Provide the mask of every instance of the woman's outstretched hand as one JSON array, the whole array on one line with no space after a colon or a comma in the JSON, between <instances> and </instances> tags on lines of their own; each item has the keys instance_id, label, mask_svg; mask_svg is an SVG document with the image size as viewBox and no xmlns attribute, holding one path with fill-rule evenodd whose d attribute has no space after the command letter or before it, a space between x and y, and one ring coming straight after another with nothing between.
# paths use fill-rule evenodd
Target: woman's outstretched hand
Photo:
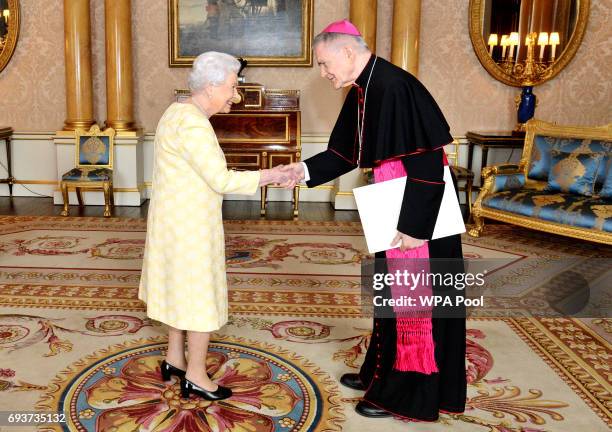
<instances>
[{"instance_id":1,"label":"woman's outstretched hand","mask_svg":"<svg viewBox=\"0 0 612 432\"><path fill-rule=\"evenodd\" d=\"M265 186L271 184L278 185L282 185L287 183L291 181L291 173L286 172L281 168L284 166L277 166L273 168L261 170L260 181L259 186Z\"/></svg>"},{"instance_id":2,"label":"woman's outstretched hand","mask_svg":"<svg viewBox=\"0 0 612 432\"><path fill-rule=\"evenodd\" d=\"M260 186L272 184L288 189L294 188L298 182L304 178L304 170L301 163L293 163L289 165L279 165L273 168L261 170L260 182Z\"/></svg>"},{"instance_id":3,"label":"woman's outstretched hand","mask_svg":"<svg viewBox=\"0 0 612 432\"><path fill-rule=\"evenodd\" d=\"M303 164L299 162L298 162L282 166L280 167L283 173L286 173L288 176L288 181L281 184L280 186L286 189L293 189L297 183L304 179L305 176Z\"/></svg>"}]
</instances>

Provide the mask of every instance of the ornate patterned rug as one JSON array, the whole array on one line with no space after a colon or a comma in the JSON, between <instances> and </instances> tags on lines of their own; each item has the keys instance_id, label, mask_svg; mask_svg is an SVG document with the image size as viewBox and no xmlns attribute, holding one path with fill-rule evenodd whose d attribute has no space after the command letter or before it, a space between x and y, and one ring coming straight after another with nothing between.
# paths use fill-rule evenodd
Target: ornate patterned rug
<instances>
[{"instance_id":1,"label":"ornate patterned rug","mask_svg":"<svg viewBox=\"0 0 612 432\"><path fill-rule=\"evenodd\" d=\"M42 426L40 430L161 431L288 431L385 430L534 432L541 431L607 430L612 425L611 408L610 338L612 327L611 319L470 319L468 323L468 408L464 414L444 414L436 424L406 423L397 419L364 419L352 411L360 393L338 386L339 375L359 367L369 340L370 320L359 315L359 263L366 253L359 223L262 221L227 221L226 231L231 320L214 338L207 368L217 382L232 387L236 396L220 403L180 399L176 382L162 383L157 365L165 350L164 327L147 319L136 295L146 226L143 220L127 219L28 217L0 217L0 404L5 411L37 410L66 413L66 422ZM609 248L493 224L481 239L464 238L466 257L503 257L522 269L524 259L570 255L588 258L612 255ZM533 272L538 275L554 264L544 260Z\"/></svg>"}]
</instances>

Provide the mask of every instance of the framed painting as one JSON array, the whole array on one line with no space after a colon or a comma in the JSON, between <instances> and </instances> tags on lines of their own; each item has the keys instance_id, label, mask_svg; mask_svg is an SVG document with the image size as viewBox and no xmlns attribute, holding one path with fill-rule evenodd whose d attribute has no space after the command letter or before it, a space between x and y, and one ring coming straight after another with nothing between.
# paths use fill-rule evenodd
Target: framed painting
<instances>
[{"instance_id":1,"label":"framed painting","mask_svg":"<svg viewBox=\"0 0 612 432\"><path fill-rule=\"evenodd\" d=\"M312 66L312 55L311 51L313 19L313 0L168 0L169 40L169 67L190 67L196 56L205 51L219 51L247 59L249 66Z\"/></svg>"}]
</instances>

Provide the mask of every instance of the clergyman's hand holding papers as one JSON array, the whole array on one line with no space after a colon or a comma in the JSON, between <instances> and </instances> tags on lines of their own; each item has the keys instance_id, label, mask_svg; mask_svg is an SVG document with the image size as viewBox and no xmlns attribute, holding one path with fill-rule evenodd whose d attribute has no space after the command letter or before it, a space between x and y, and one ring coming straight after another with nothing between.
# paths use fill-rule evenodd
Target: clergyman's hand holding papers
<instances>
[{"instance_id":1,"label":"clergyman's hand holding papers","mask_svg":"<svg viewBox=\"0 0 612 432\"><path fill-rule=\"evenodd\" d=\"M384 251L393 248L392 243L397 233L397 227L406 181L406 177L394 179L353 189L354 196L356 201L368 248L369 253ZM436 239L466 232L466 229L453 184L449 166L444 166L444 173L445 189L433 234L431 239Z\"/></svg>"}]
</instances>

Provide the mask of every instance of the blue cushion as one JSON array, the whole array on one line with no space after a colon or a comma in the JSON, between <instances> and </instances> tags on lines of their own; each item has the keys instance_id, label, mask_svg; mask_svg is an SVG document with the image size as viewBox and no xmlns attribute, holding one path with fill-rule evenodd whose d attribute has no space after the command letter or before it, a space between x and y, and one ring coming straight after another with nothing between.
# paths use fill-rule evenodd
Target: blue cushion
<instances>
[{"instance_id":1,"label":"blue cushion","mask_svg":"<svg viewBox=\"0 0 612 432\"><path fill-rule=\"evenodd\" d=\"M612 201L600 198L587 197L579 195L559 193L555 194L541 191L525 189L519 192L511 191L499 192L486 197L483 201L483 207L504 211L520 215L582 228L593 229L612 233Z\"/></svg>"},{"instance_id":2,"label":"blue cushion","mask_svg":"<svg viewBox=\"0 0 612 432\"><path fill-rule=\"evenodd\" d=\"M596 183L600 184L604 182L608 164L612 162L609 155L612 151L612 142L608 141L574 138L562 138L536 135L534 139L528 174L528 178L536 180L547 180L550 169L551 159L551 153L552 149L566 152L591 153L597 153L601 152L606 154L606 161L601 165L597 175Z\"/></svg>"},{"instance_id":3,"label":"blue cushion","mask_svg":"<svg viewBox=\"0 0 612 432\"><path fill-rule=\"evenodd\" d=\"M607 173L605 177L605 181L599 193L600 197L603 198L608 199L612 199L612 164L608 164L608 168ZM612 159L609 154L607 159Z\"/></svg>"},{"instance_id":4,"label":"blue cushion","mask_svg":"<svg viewBox=\"0 0 612 432\"><path fill-rule=\"evenodd\" d=\"M110 138L107 136L80 136L79 145L79 165L110 165Z\"/></svg>"},{"instance_id":5,"label":"blue cushion","mask_svg":"<svg viewBox=\"0 0 612 432\"><path fill-rule=\"evenodd\" d=\"M86 169L78 168L73 168L72 170L66 173L62 177L62 181L107 181L112 179L112 170L107 168Z\"/></svg>"},{"instance_id":6,"label":"blue cushion","mask_svg":"<svg viewBox=\"0 0 612 432\"><path fill-rule=\"evenodd\" d=\"M559 150L570 151L574 150L580 146L580 140L574 139L559 138L536 135L534 139L528 174L528 178L536 180L547 180L550 169L551 157L551 151L553 148Z\"/></svg>"},{"instance_id":7,"label":"blue cushion","mask_svg":"<svg viewBox=\"0 0 612 432\"><path fill-rule=\"evenodd\" d=\"M599 169L597 173L596 181L596 185L600 185L604 182L607 177L607 173L610 166L612 166L612 160L611 156L612 152L612 142L608 141L592 140L588 146L591 152L600 152L604 154L604 157L599 165Z\"/></svg>"},{"instance_id":8,"label":"blue cushion","mask_svg":"<svg viewBox=\"0 0 612 432\"><path fill-rule=\"evenodd\" d=\"M506 191L511 190L522 189L525 185L525 177L522 172L515 174L497 174L495 177L495 182L493 192Z\"/></svg>"},{"instance_id":9,"label":"blue cushion","mask_svg":"<svg viewBox=\"0 0 612 432\"><path fill-rule=\"evenodd\" d=\"M589 153L565 152L552 149L551 152L551 164L548 179L547 191L557 192L572 193L588 196L593 195L594 188L597 175L601 162L604 157L604 153Z\"/></svg>"}]
</instances>

